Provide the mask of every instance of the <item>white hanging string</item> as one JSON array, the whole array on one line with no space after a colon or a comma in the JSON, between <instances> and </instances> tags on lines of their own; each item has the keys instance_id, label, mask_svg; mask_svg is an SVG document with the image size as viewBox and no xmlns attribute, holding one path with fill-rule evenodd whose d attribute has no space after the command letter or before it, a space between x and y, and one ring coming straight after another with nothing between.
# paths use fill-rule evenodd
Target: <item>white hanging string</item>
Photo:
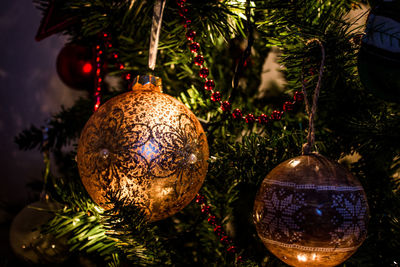
<instances>
[{"instance_id":1,"label":"white hanging string","mask_svg":"<svg viewBox=\"0 0 400 267\"><path fill-rule=\"evenodd\" d=\"M154 6L152 24L150 40L149 57L148 65L151 70L154 70L156 63L157 52L158 48L159 38L161 28L163 13L166 1L167 0L156 0Z\"/></svg>"}]
</instances>

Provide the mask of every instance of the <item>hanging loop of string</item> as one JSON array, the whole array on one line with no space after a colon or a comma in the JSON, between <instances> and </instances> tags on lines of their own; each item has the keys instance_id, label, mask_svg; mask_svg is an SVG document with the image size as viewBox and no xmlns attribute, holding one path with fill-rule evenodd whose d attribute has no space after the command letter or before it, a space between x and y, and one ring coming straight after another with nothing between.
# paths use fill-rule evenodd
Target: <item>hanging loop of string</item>
<instances>
[{"instance_id":1,"label":"hanging loop of string","mask_svg":"<svg viewBox=\"0 0 400 267\"><path fill-rule=\"evenodd\" d=\"M306 45L310 45L312 43L317 42L321 49L321 60L318 79L317 84L314 91L312 106L310 106L307 95L305 82L304 77L304 63L303 66L303 70L301 76L302 87L302 91L304 95L304 99L307 113L309 117L309 126L307 138L307 143L304 144L302 148L302 154L308 154L312 153L313 148L315 141L315 136L314 121L316 113L317 107L317 103L320 91L321 84L323 73L325 61L325 49L321 41L315 38L307 41Z\"/></svg>"}]
</instances>

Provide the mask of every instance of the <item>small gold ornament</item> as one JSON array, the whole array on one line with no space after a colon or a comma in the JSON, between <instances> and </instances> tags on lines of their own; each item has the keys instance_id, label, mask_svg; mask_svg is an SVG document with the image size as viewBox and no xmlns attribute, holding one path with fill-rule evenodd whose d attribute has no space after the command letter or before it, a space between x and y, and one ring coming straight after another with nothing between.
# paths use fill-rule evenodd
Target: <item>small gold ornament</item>
<instances>
[{"instance_id":1,"label":"small gold ornament","mask_svg":"<svg viewBox=\"0 0 400 267\"><path fill-rule=\"evenodd\" d=\"M112 207L112 203L107 203L107 192L117 192L119 196L141 207L146 213L151 221L163 219L172 215L184 208L195 196L204 181L208 165L207 160L209 155L207 139L200 123L192 112L183 104L171 96L161 93L161 80L152 76L142 76L136 78L132 91L117 96L109 100L96 111L88 121L83 130L79 141L77 157L78 167L82 181L89 194L96 203L107 209Z\"/></svg>"},{"instance_id":2,"label":"small gold ornament","mask_svg":"<svg viewBox=\"0 0 400 267\"><path fill-rule=\"evenodd\" d=\"M307 154L286 161L280 164L271 171L263 181L255 200L253 216L258 234L266 247L281 260L292 266L335 266L343 262L353 254L366 238L368 217L368 205L365 193L359 181L344 167L317 154Z\"/></svg>"},{"instance_id":3,"label":"small gold ornament","mask_svg":"<svg viewBox=\"0 0 400 267\"><path fill-rule=\"evenodd\" d=\"M23 260L32 264L41 264L60 263L66 260L68 256L68 247L66 238L57 239L53 234L41 234L41 227L49 221L54 215L50 212L60 208L60 205L55 202L45 201L40 201L30 204L19 212L12 222L10 230L10 244L15 254Z\"/></svg>"}]
</instances>

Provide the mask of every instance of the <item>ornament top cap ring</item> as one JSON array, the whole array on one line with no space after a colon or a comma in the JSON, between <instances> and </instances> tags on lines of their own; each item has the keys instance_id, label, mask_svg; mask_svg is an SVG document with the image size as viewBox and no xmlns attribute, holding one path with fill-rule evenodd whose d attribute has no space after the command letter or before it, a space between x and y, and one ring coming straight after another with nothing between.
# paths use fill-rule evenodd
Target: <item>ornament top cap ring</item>
<instances>
[{"instance_id":1,"label":"ornament top cap ring","mask_svg":"<svg viewBox=\"0 0 400 267\"><path fill-rule=\"evenodd\" d=\"M162 79L156 76L150 75L137 75L134 79L132 85L132 89L133 91L137 90L141 90L152 91L162 92Z\"/></svg>"}]
</instances>

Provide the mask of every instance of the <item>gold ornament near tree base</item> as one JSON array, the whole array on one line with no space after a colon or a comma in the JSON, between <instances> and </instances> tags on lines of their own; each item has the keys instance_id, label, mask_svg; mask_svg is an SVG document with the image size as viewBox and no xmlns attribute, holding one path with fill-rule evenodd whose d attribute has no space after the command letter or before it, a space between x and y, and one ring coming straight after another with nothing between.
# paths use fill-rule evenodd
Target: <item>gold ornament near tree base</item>
<instances>
[{"instance_id":1,"label":"gold ornament near tree base","mask_svg":"<svg viewBox=\"0 0 400 267\"><path fill-rule=\"evenodd\" d=\"M343 262L353 254L366 238L368 217L368 206L366 196L360 183L351 173L342 166L317 154L309 154L293 158L282 163L273 169L263 181L255 200L253 216L257 231L259 236L267 248L280 259L291 266L335 266Z\"/></svg>"},{"instance_id":2,"label":"gold ornament near tree base","mask_svg":"<svg viewBox=\"0 0 400 267\"><path fill-rule=\"evenodd\" d=\"M65 238L57 239L53 234L41 234L41 227L49 221L55 215L50 211L53 211L60 208L60 205L54 202L44 201L38 201L29 205L19 212L12 222L10 232L10 241L11 247L16 255L23 260L32 264L38 264L61 263L68 257L68 248Z\"/></svg>"},{"instance_id":3,"label":"gold ornament near tree base","mask_svg":"<svg viewBox=\"0 0 400 267\"><path fill-rule=\"evenodd\" d=\"M138 76L135 80L132 91L117 96L109 100L96 111L85 125L79 141L77 157L79 172L83 183L89 194L95 202L106 209L110 208L114 205L108 202L107 194L111 192L117 193L119 197L142 208L151 222L166 218L181 210L193 199L203 183L207 171L208 147L206 137L201 125L194 114L183 104L174 98L161 92L161 79L151 76Z\"/></svg>"}]
</instances>

